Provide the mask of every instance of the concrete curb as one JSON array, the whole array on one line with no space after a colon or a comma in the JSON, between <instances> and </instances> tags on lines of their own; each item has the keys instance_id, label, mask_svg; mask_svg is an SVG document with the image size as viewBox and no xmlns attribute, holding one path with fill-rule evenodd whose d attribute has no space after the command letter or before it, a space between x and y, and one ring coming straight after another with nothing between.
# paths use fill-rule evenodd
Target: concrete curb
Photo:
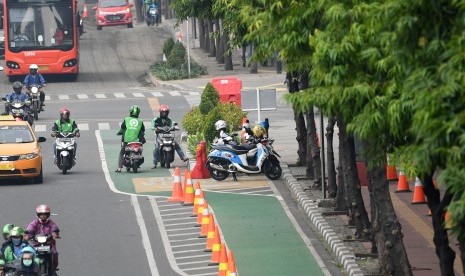
<instances>
[{"instance_id":1,"label":"concrete curb","mask_svg":"<svg viewBox=\"0 0 465 276\"><path fill-rule=\"evenodd\" d=\"M300 184L293 176L287 164L281 164L283 171L283 179L296 200L303 209L319 233L323 236L325 240L337 257L339 262L350 276L360 276L364 275L356 262L354 253L346 246L344 244L335 231L331 229L330 225L326 221L318 209L317 203L309 198L307 194L303 190Z\"/></svg>"}]
</instances>

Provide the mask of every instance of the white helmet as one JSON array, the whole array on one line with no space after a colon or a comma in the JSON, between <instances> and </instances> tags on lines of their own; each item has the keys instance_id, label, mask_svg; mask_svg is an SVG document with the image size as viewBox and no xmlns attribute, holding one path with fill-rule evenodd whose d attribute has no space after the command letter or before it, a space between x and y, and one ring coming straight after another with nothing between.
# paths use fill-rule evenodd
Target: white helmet
<instances>
[{"instance_id":1,"label":"white helmet","mask_svg":"<svg viewBox=\"0 0 465 276\"><path fill-rule=\"evenodd\" d=\"M225 121L224 120L220 120L215 123L215 128L217 131L221 129L226 129L227 127L227 125Z\"/></svg>"},{"instance_id":2,"label":"white helmet","mask_svg":"<svg viewBox=\"0 0 465 276\"><path fill-rule=\"evenodd\" d=\"M31 64L29 68L30 69L34 69L38 70L39 68L37 64Z\"/></svg>"}]
</instances>

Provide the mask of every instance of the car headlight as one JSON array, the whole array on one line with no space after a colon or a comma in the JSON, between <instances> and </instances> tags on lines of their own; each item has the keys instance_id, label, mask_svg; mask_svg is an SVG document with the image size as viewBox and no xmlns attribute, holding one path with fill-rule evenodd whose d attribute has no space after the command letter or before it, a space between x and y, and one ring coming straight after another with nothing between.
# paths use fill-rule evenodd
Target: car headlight
<instances>
[{"instance_id":1,"label":"car headlight","mask_svg":"<svg viewBox=\"0 0 465 276\"><path fill-rule=\"evenodd\" d=\"M39 155L36 151L35 153L31 153L25 154L20 155L19 159L21 160L28 159L32 159L38 157Z\"/></svg>"},{"instance_id":2,"label":"car headlight","mask_svg":"<svg viewBox=\"0 0 465 276\"><path fill-rule=\"evenodd\" d=\"M127 8L126 11L126 13L130 13L131 12L130 8Z\"/></svg>"}]
</instances>

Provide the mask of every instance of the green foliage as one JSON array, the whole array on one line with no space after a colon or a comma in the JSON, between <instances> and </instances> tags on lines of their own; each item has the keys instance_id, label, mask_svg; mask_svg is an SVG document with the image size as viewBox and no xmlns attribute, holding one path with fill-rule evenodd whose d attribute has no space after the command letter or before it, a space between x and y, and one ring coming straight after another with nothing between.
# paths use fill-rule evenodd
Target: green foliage
<instances>
[{"instance_id":1,"label":"green foliage","mask_svg":"<svg viewBox=\"0 0 465 276\"><path fill-rule=\"evenodd\" d=\"M205 116L204 117L204 125L202 130L204 138L208 145L209 144L210 144L218 134L216 130L214 125L218 120L222 119L222 115L219 110L218 106L216 106Z\"/></svg>"},{"instance_id":2,"label":"green foliage","mask_svg":"<svg viewBox=\"0 0 465 276\"><path fill-rule=\"evenodd\" d=\"M187 131L189 135L193 135L203 128L203 117L198 106L194 106L184 117L182 120L183 129Z\"/></svg>"},{"instance_id":3,"label":"green foliage","mask_svg":"<svg viewBox=\"0 0 465 276\"><path fill-rule=\"evenodd\" d=\"M217 107L221 116L221 120L223 120L227 122L228 128L229 133L232 133L236 131L241 130L242 126L242 118L247 115L246 113L242 112L242 108L233 103L220 103Z\"/></svg>"},{"instance_id":4,"label":"green foliage","mask_svg":"<svg viewBox=\"0 0 465 276\"><path fill-rule=\"evenodd\" d=\"M187 138L187 147L194 157L196 156L196 150L198 145L204 138L202 134L203 133L198 132L197 133L189 134Z\"/></svg>"},{"instance_id":5,"label":"green foliage","mask_svg":"<svg viewBox=\"0 0 465 276\"><path fill-rule=\"evenodd\" d=\"M167 64L169 68L174 68L179 69L186 61L186 50L182 43L178 42L174 44L174 45L169 53L167 57Z\"/></svg>"},{"instance_id":6,"label":"green foliage","mask_svg":"<svg viewBox=\"0 0 465 276\"><path fill-rule=\"evenodd\" d=\"M199 106L200 110L200 111L203 115L207 115L212 109L218 105L220 98L218 93L211 83L208 83L204 89L204 90L201 96L201 101Z\"/></svg>"},{"instance_id":7,"label":"green foliage","mask_svg":"<svg viewBox=\"0 0 465 276\"><path fill-rule=\"evenodd\" d=\"M166 40L165 41L163 47L163 53L167 56L169 55L175 44L175 43L174 39L170 37Z\"/></svg>"}]
</instances>

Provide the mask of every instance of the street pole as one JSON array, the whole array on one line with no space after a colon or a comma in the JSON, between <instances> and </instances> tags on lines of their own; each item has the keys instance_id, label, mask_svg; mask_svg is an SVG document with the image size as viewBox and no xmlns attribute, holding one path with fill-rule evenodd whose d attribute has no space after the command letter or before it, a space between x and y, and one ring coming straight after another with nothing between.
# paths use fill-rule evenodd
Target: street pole
<instances>
[{"instance_id":1,"label":"street pole","mask_svg":"<svg viewBox=\"0 0 465 276\"><path fill-rule=\"evenodd\" d=\"M260 109L261 111L260 96L260 92L259 88L255 89L257 90L257 112L258 112L257 116L258 122L261 122L261 114Z\"/></svg>"},{"instance_id":2,"label":"street pole","mask_svg":"<svg viewBox=\"0 0 465 276\"><path fill-rule=\"evenodd\" d=\"M326 189L325 170L325 155L324 130L324 124L323 115L321 111L321 109L319 109L320 117L320 132L321 136L320 140L321 148L321 166L322 172L321 170L322 182L322 188L323 198L326 199Z\"/></svg>"},{"instance_id":3,"label":"street pole","mask_svg":"<svg viewBox=\"0 0 465 276\"><path fill-rule=\"evenodd\" d=\"M190 61L190 47L189 30L189 19L187 19L187 50L188 66L188 77L189 79L191 74Z\"/></svg>"}]
</instances>

